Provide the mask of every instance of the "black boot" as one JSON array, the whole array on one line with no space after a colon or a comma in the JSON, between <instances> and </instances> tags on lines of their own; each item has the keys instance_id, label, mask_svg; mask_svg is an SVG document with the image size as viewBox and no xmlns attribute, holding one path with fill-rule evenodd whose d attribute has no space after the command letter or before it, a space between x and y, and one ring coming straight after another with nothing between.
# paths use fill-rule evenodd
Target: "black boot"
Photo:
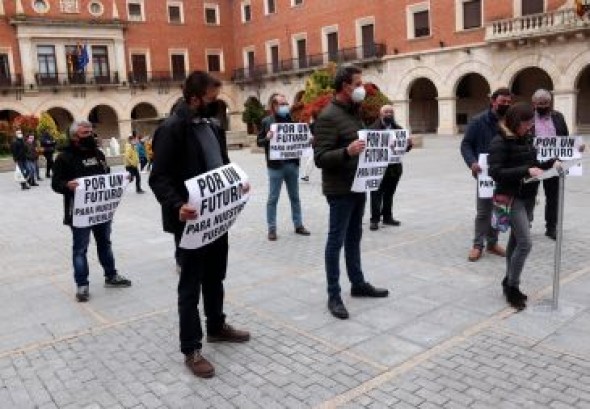
<instances>
[{"instance_id":1,"label":"black boot","mask_svg":"<svg viewBox=\"0 0 590 409\"><path fill-rule=\"evenodd\" d=\"M507 281L507 277L504 277L503 281L502 282L503 292L505 296L507 291L506 289L508 286ZM522 293L518 287L516 287L516 289L518 292L519 297L523 299L525 302L528 298L528 296L526 294Z\"/></svg>"},{"instance_id":2,"label":"black boot","mask_svg":"<svg viewBox=\"0 0 590 409\"><path fill-rule=\"evenodd\" d=\"M523 310L526 306L525 299L521 296L523 295L517 287L507 286L505 288L505 294L507 302L514 308L518 311Z\"/></svg>"}]
</instances>

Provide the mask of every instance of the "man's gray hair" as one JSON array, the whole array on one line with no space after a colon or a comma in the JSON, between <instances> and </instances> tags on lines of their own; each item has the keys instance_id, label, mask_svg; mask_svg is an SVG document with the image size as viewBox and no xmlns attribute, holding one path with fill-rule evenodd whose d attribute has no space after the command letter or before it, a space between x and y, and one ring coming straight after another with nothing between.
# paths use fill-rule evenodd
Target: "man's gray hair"
<instances>
[{"instance_id":1,"label":"man's gray hair","mask_svg":"<svg viewBox=\"0 0 590 409\"><path fill-rule=\"evenodd\" d=\"M77 132L80 127L88 127L92 128L93 126L91 122L87 120L82 120L78 121L74 121L71 125L69 129L69 134L70 138L76 135Z\"/></svg>"},{"instance_id":2,"label":"man's gray hair","mask_svg":"<svg viewBox=\"0 0 590 409\"><path fill-rule=\"evenodd\" d=\"M546 101L551 102L552 100L552 96L550 92L548 90L544 89L538 89L532 96L532 101L535 102Z\"/></svg>"}]
</instances>

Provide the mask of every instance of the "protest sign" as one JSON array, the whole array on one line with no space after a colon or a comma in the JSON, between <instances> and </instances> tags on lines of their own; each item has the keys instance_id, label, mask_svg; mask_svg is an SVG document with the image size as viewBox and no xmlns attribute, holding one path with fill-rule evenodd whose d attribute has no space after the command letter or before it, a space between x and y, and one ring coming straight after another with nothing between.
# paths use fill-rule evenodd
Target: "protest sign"
<instances>
[{"instance_id":1,"label":"protest sign","mask_svg":"<svg viewBox=\"0 0 590 409\"><path fill-rule=\"evenodd\" d=\"M359 155L358 160L358 164L351 190L355 192L360 192L373 191L378 189L388 164L391 155L390 144L393 134L391 131L369 130L358 131L359 139L366 141L366 147Z\"/></svg>"},{"instance_id":2,"label":"protest sign","mask_svg":"<svg viewBox=\"0 0 590 409\"><path fill-rule=\"evenodd\" d=\"M229 164L190 179L185 182L189 195L188 203L196 209L198 216L196 220L187 221L179 246L184 249L197 249L214 241L225 234L235 222L239 214L244 208L249 198L249 193L245 187L248 183L248 177L242 169L235 164Z\"/></svg>"},{"instance_id":3,"label":"protest sign","mask_svg":"<svg viewBox=\"0 0 590 409\"><path fill-rule=\"evenodd\" d=\"M559 171L553 167L545 171L540 175L535 177L531 177L524 179L525 183L531 183L529 182L539 181L550 178L559 176ZM566 161L562 162L561 167L567 176L569 171L572 167L581 166L581 159L575 159L577 160Z\"/></svg>"},{"instance_id":4,"label":"protest sign","mask_svg":"<svg viewBox=\"0 0 590 409\"><path fill-rule=\"evenodd\" d=\"M537 137L534 141L534 145L537 150L537 159L540 161L545 161L556 158L564 162L582 158L580 147L583 143L582 137L578 136L572 136L562 137L556 136L554 137ZM568 168L568 175L573 176L583 176L582 162L577 162L577 164Z\"/></svg>"},{"instance_id":5,"label":"protest sign","mask_svg":"<svg viewBox=\"0 0 590 409\"><path fill-rule=\"evenodd\" d=\"M483 199L484 198L492 198L494 193L495 185L494 181L488 173L489 167L487 159L489 154L480 154L478 159L478 163L481 169L481 171L478 175L477 179L478 183L478 197Z\"/></svg>"},{"instance_id":6,"label":"protest sign","mask_svg":"<svg viewBox=\"0 0 590 409\"><path fill-rule=\"evenodd\" d=\"M396 130L391 130L392 134L390 141L391 141L390 146L391 153L389 163L401 163L404 154L406 153L409 141L409 134L408 130L404 129L394 129Z\"/></svg>"},{"instance_id":7,"label":"protest sign","mask_svg":"<svg viewBox=\"0 0 590 409\"><path fill-rule=\"evenodd\" d=\"M269 160L281 160L298 159L303 156L310 156L312 134L311 136L308 124L304 123L273 123L270 129L273 134L269 147Z\"/></svg>"},{"instance_id":8,"label":"protest sign","mask_svg":"<svg viewBox=\"0 0 590 409\"><path fill-rule=\"evenodd\" d=\"M75 191L72 223L74 227L87 227L107 222L112 220L116 209L120 202L126 187L129 182L127 173L121 172L120 173L106 174L85 177L76 179L79 184Z\"/></svg>"}]
</instances>

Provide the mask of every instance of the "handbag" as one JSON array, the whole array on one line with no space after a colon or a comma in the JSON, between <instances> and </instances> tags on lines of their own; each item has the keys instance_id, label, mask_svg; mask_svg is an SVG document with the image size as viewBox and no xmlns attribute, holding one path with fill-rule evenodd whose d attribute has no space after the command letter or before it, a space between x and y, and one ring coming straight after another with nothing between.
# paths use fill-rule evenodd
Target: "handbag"
<instances>
[{"instance_id":1,"label":"handbag","mask_svg":"<svg viewBox=\"0 0 590 409\"><path fill-rule=\"evenodd\" d=\"M512 196L501 194L494 194L492 198L493 207L492 212L492 217L491 224L494 229L500 232L506 232L510 227L510 219L514 197Z\"/></svg>"},{"instance_id":2,"label":"handbag","mask_svg":"<svg viewBox=\"0 0 590 409\"><path fill-rule=\"evenodd\" d=\"M16 165L14 173L14 180L18 183L22 183L26 182L26 179L23 174L21 170L19 165Z\"/></svg>"}]
</instances>

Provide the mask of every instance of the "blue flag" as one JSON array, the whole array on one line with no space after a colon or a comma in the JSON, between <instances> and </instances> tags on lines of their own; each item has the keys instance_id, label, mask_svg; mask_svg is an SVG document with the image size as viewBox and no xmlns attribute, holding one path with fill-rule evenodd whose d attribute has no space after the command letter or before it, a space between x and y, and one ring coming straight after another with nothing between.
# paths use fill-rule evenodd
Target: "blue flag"
<instances>
[{"instance_id":1,"label":"blue flag","mask_svg":"<svg viewBox=\"0 0 590 409\"><path fill-rule=\"evenodd\" d=\"M77 67L78 71L84 71L89 62L89 58L87 50L87 46L86 44L82 47L78 47L77 63Z\"/></svg>"}]
</instances>

